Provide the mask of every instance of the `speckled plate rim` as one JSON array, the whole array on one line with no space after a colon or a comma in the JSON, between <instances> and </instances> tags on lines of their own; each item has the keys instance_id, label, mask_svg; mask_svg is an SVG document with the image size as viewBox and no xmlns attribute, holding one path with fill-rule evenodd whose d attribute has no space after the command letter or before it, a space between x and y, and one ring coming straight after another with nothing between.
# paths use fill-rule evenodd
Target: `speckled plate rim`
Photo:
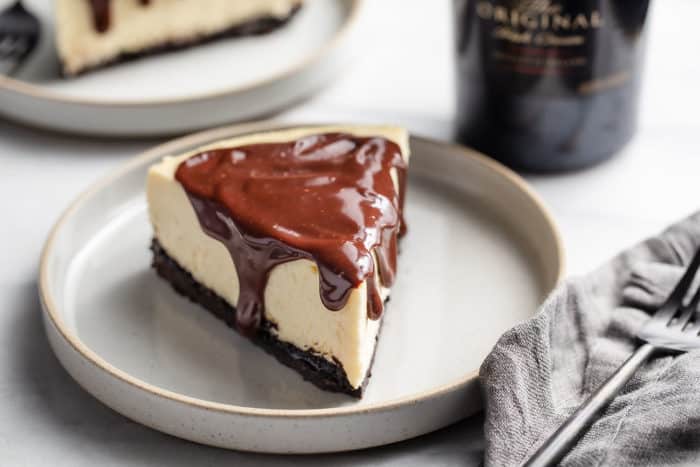
<instances>
[{"instance_id":1,"label":"speckled plate rim","mask_svg":"<svg viewBox=\"0 0 700 467\"><path fill-rule=\"evenodd\" d=\"M47 90L41 86L16 79L0 74L0 90L4 90L28 97L59 103L92 106L102 108L127 107L151 107L192 102L209 99L239 95L248 93L293 76L321 61L335 50L350 34L358 22L365 0L347 0L350 5L346 21L336 32L335 36L315 52L288 69L246 85L232 87L210 92L202 92L183 97L159 99L128 99L109 101L65 95Z\"/></svg>"},{"instance_id":2,"label":"speckled plate rim","mask_svg":"<svg viewBox=\"0 0 700 467\"><path fill-rule=\"evenodd\" d=\"M117 379L154 396L189 405L202 409L251 417L292 418L322 418L383 412L398 407L436 399L460 389L478 377L477 369L469 371L462 377L445 385L392 400L358 407L352 406L318 409L269 409L240 406L209 401L180 394L145 382L113 366L84 344L67 326L61 317L51 292L49 282L49 259L53 254L55 237L73 214L94 194L117 180L132 169L150 160L154 161L166 154L222 138L295 126L272 121L255 122L228 126L196 133L157 146L137 156L109 175L97 182L80 195L63 213L52 229L42 251L39 276L39 294L45 315L65 341L88 362ZM411 137L447 147L455 153L471 159L488 170L499 175L522 192L539 210L554 240L552 247L558 261L555 273L556 284L562 279L565 271L565 256L562 239L554 219L537 193L516 173L487 157L464 147L417 136ZM316 123L303 123L303 125L320 125Z\"/></svg>"}]
</instances>

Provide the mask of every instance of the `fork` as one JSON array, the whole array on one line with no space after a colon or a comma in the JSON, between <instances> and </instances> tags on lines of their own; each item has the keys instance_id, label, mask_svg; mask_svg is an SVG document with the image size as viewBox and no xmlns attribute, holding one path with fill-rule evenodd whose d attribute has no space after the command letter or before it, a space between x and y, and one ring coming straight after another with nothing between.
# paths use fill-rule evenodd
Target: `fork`
<instances>
[{"instance_id":1,"label":"fork","mask_svg":"<svg viewBox=\"0 0 700 467\"><path fill-rule=\"evenodd\" d=\"M560 428L549 437L530 459L523 464L524 467L540 467L554 465L573 447L579 436L593 421L600 412L609 404L635 372L639 368L657 351L662 350L681 353L700 348L700 321L690 322L697 312L700 301L700 287L688 303L684 305L684 298L688 295L700 265L700 250L698 250L684 274L665 302L644 325L636 336L644 342L616 371L611 377L574 412Z\"/></svg>"},{"instance_id":2,"label":"fork","mask_svg":"<svg viewBox=\"0 0 700 467\"><path fill-rule=\"evenodd\" d=\"M41 33L40 23L37 18L24 7L21 0L18 0L0 13L0 74L9 75L17 71L36 47L39 41Z\"/></svg>"}]
</instances>

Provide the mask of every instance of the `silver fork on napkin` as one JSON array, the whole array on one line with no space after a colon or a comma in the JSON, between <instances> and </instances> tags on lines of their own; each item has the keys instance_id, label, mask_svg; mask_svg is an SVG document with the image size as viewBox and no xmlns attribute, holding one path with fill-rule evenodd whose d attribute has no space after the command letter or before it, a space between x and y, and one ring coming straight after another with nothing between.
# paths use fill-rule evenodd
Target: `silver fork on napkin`
<instances>
[{"instance_id":1,"label":"silver fork on napkin","mask_svg":"<svg viewBox=\"0 0 700 467\"><path fill-rule=\"evenodd\" d=\"M41 32L40 24L37 18L23 7L22 0L18 0L0 13L0 74L10 75L20 67L36 47L39 41Z\"/></svg>"},{"instance_id":2,"label":"silver fork on napkin","mask_svg":"<svg viewBox=\"0 0 700 467\"><path fill-rule=\"evenodd\" d=\"M644 343L617 369L615 373L572 414L562 426L549 437L530 459L523 464L524 467L540 467L554 465L573 447L582 432L591 425L595 418L613 399L641 366L657 351L685 352L700 348L700 321L697 308L700 301L700 287L686 305L683 300L688 294L700 265L700 250L698 250L684 274L666 301L638 332L637 337Z\"/></svg>"}]
</instances>

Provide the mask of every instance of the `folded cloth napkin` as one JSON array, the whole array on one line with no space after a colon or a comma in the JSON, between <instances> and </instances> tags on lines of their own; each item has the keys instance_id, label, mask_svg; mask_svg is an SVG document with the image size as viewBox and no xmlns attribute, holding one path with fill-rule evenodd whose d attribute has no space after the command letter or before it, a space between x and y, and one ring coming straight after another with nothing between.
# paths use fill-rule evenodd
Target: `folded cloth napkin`
<instances>
[{"instance_id":1,"label":"folded cloth napkin","mask_svg":"<svg viewBox=\"0 0 700 467\"><path fill-rule=\"evenodd\" d=\"M509 331L502 336L480 369L486 411L485 428L486 445L485 462L487 466L520 466L541 444L595 389L601 385L636 348L635 334L655 308L663 302L700 244L700 212L655 237L624 252L599 269L586 276L568 280L555 290L535 317ZM643 366L562 461L563 466L634 466L691 464L700 461L700 350L678 356L659 356Z\"/></svg>"}]
</instances>

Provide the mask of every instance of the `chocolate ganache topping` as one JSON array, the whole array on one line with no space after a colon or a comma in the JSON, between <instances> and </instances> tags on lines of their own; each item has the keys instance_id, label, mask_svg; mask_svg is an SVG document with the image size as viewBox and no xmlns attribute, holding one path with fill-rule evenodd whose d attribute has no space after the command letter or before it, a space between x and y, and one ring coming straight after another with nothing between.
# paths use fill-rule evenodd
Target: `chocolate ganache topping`
<instances>
[{"instance_id":1,"label":"chocolate ganache topping","mask_svg":"<svg viewBox=\"0 0 700 467\"><path fill-rule=\"evenodd\" d=\"M205 233L222 242L230 253L235 264L240 286L236 317L238 330L247 335L253 335L262 321L264 306L264 293L269 272L278 264L304 258L315 261L320 275L319 291L322 302L329 310L342 310L352 290L366 280L368 296L368 317L378 320L383 310L383 302L375 276L376 267L382 285L390 288L395 278L398 238L405 228L402 213L407 165L397 144L381 137L362 138L340 133L329 133L305 137L291 142L257 144L232 148L209 150L190 157L179 165L175 177L185 189ZM398 176L398 191L392 177L392 171Z\"/></svg>"},{"instance_id":2,"label":"chocolate ganache topping","mask_svg":"<svg viewBox=\"0 0 700 467\"><path fill-rule=\"evenodd\" d=\"M89 0L92 9L94 26L97 32L104 33L109 29L111 22L111 6L112 0ZM146 6L150 3L150 0L131 0L134 1L138 1L141 5Z\"/></svg>"}]
</instances>

